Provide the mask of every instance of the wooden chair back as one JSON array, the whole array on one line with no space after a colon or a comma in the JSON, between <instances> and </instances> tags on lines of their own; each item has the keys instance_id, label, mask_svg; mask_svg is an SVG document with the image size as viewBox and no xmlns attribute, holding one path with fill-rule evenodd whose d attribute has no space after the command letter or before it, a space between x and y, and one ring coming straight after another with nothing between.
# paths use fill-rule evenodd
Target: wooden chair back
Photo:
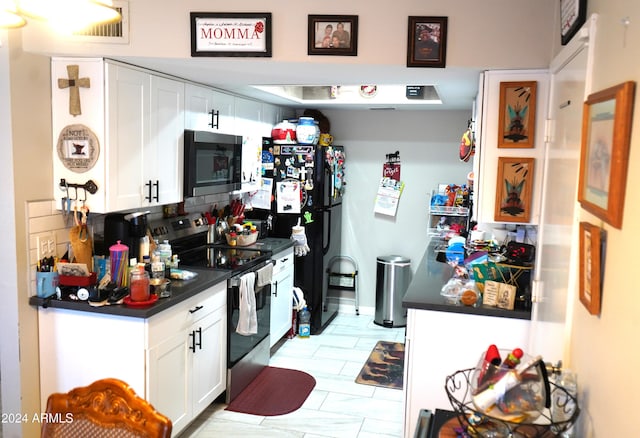
<instances>
[{"instance_id":1,"label":"wooden chair back","mask_svg":"<svg viewBox=\"0 0 640 438\"><path fill-rule=\"evenodd\" d=\"M41 438L91 437L96 438L127 438L131 437L170 438L172 429L172 424L170 419L156 411L152 405L137 395L129 385L119 379L107 378L95 382L85 387L76 388L66 393L54 393L48 397L46 411L47 415L41 429Z\"/></svg>"}]
</instances>

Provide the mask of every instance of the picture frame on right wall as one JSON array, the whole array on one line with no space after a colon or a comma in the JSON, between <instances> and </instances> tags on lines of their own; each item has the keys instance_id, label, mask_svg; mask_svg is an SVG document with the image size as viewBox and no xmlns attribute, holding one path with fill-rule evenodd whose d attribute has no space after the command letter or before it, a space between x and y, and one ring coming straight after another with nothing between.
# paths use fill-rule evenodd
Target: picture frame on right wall
<instances>
[{"instance_id":1,"label":"picture frame on right wall","mask_svg":"<svg viewBox=\"0 0 640 438\"><path fill-rule=\"evenodd\" d=\"M623 210L625 197L635 90L635 82L629 81L589 95L583 106L583 115L581 139L581 149L578 197L581 207L616 228L622 228Z\"/></svg>"},{"instance_id":2,"label":"picture frame on right wall","mask_svg":"<svg viewBox=\"0 0 640 438\"><path fill-rule=\"evenodd\" d=\"M591 315L599 315L601 308L601 300L604 268L606 237L606 232L601 228L586 222L580 222L579 237L579 264L579 299Z\"/></svg>"}]
</instances>

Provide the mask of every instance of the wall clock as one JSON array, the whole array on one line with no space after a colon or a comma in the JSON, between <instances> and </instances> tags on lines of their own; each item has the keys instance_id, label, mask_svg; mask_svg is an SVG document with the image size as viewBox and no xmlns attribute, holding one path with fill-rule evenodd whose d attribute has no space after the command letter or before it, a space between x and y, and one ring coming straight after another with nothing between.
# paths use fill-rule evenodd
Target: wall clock
<instances>
[{"instance_id":1,"label":"wall clock","mask_svg":"<svg viewBox=\"0 0 640 438\"><path fill-rule=\"evenodd\" d=\"M562 45L566 45L586 21L587 0L560 0L561 40Z\"/></svg>"}]
</instances>

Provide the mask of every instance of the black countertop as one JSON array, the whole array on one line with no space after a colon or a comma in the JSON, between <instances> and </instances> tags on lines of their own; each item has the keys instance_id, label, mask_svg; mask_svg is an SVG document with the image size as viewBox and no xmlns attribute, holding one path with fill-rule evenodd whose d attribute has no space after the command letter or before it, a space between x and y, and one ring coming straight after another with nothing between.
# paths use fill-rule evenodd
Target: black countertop
<instances>
[{"instance_id":1,"label":"black countertop","mask_svg":"<svg viewBox=\"0 0 640 438\"><path fill-rule=\"evenodd\" d=\"M34 296L30 297L29 304L37 306L72 310L104 314L142 318L148 318L181 302L221 282L225 281L233 275L232 271L216 271L208 269L184 267L184 269L199 274L191 280L171 280L171 296L166 298L161 298L156 302L148 307L142 308L130 307L125 304L113 305L108 305L97 307L92 306L86 301L47 299Z\"/></svg>"},{"instance_id":2,"label":"black countertop","mask_svg":"<svg viewBox=\"0 0 640 438\"><path fill-rule=\"evenodd\" d=\"M285 238L267 237L268 238L261 239L252 245L242 248L255 249L253 248L267 251L271 251L273 255L293 246L293 240Z\"/></svg>"},{"instance_id":3,"label":"black countertop","mask_svg":"<svg viewBox=\"0 0 640 438\"><path fill-rule=\"evenodd\" d=\"M131 307L124 304L95 307L90 305L85 301L63 300L49 300L35 296L30 297L29 304L41 307L46 307L115 315L142 318L148 318L181 302L221 282L225 281L233 275L233 271L215 270L185 266L179 268L197 273L196 277L190 280L171 280L171 296L166 298L160 298L157 302L146 308ZM263 250L271 251L274 255L294 245L290 239L269 237L261 240L252 245L245 248L250 248L254 247Z\"/></svg>"},{"instance_id":4,"label":"black countertop","mask_svg":"<svg viewBox=\"0 0 640 438\"><path fill-rule=\"evenodd\" d=\"M445 297L440 294L442 287L452 276L453 268L449 265L436 260L433 246L429 245L416 271L403 299L403 307L407 308L448 312L509 318L531 320L531 312L522 310L507 310L491 306L480 305L474 306L466 306L462 304L450 304Z\"/></svg>"}]
</instances>

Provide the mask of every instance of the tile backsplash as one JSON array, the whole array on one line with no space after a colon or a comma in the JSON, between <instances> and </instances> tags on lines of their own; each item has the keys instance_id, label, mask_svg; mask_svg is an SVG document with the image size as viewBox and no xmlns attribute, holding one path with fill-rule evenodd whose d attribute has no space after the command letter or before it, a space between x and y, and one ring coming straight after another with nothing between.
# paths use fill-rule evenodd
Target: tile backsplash
<instances>
[{"instance_id":1,"label":"tile backsplash","mask_svg":"<svg viewBox=\"0 0 640 438\"><path fill-rule=\"evenodd\" d=\"M73 212L67 215L57 208L59 206L54 199L46 200L28 201L26 205L27 211L27 225L29 264L30 296L36 295L35 275L38 261L38 239L52 235L56 243L55 254L60 259L69 249L70 242L69 232L74 223ZM188 198L185 202L185 212L192 213L210 211L214 204L225 205L229 202L230 196L226 194ZM90 212L88 218L88 226L91 235L103 235L104 223L104 214L94 214ZM152 221L162 217L162 205L145 209L137 209L131 211L149 211L148 220Z\"/></svg>"}]
</instances>

